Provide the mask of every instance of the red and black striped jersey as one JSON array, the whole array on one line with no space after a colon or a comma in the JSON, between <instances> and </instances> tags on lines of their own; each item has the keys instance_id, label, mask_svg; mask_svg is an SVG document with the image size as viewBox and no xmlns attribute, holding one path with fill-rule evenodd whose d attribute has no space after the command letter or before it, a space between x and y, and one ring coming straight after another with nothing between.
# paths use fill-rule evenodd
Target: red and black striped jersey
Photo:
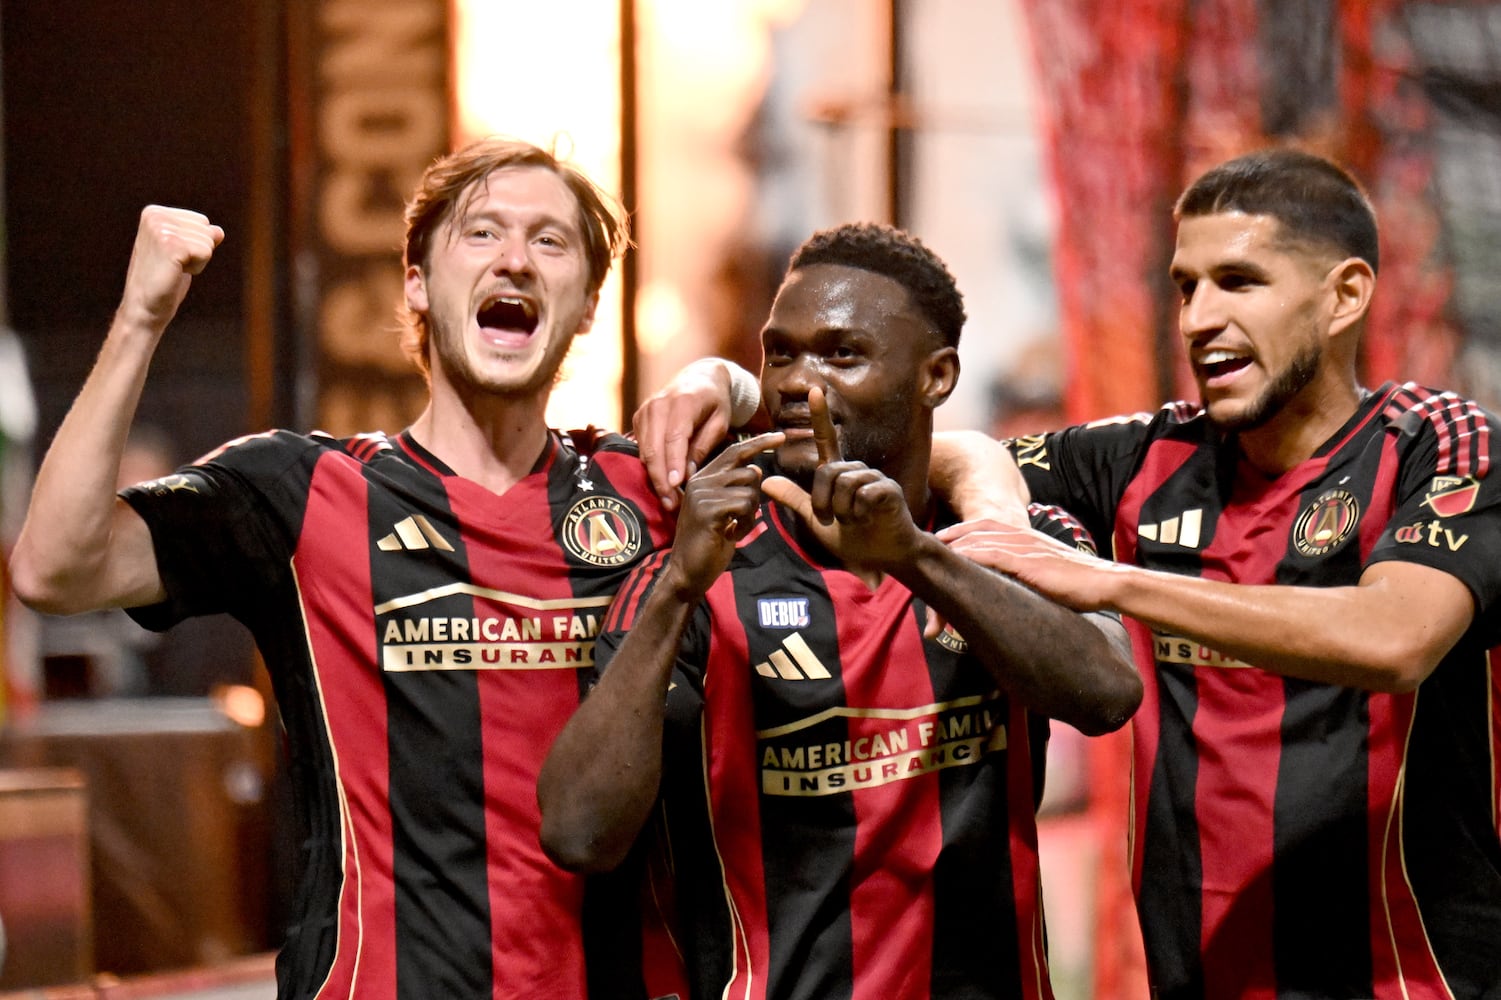
<instances>
[{"instance_id":1,"label":"red and black striped jersey","mask_svg":"<svg viewBox=\"0 0 1501 1000\"><path fill-rule=\"evenodd\" d=\"M1068 506L1099 536L1111 537L1115 559L1173 573L1238 583L1330 587L1355 585L1366 568L1384 559L1421 563L1462 580L1474 597L1476 616L1468 631L1415 693L1386 694L1286 678L1222 655L1201 643L1128 622L1147 694L1135 718L1133 876L1155 994L1161 998L1473 998L1501 996L1501 680L1489 661L1501 638L1501 492L1494 418L1466 400L1411 385L1388 385L1365 398L1353 418L1306 462L1270 480L1241 461L1234 440L1218 437L1198 408L1176 403L1161 411L1017 440L1011 444L1034 497Z\"/></svg>"},{"instance_id":2,"label":"red and black striped jersey","mask_svg":"<svg viewBox=\"0 0 1501 1000\"><path fill-rule=\"evenodd\" d=\"M922 638L927 611L897 580L887 577L875 588L799 544L787 510L769 504L693 617L678 654L668 700L661 802L676 875L677 911L696 996L746 998L1051 998L1039 887L1035 821L1049 723L1006 696L952 628L933 641ZM606 665L664 563L658 555L624 585L599 640L600 669ZM1034 521L1071 544L1082 543L1078 524L1049 511Z\"/></svg>"},{"instance_id":3,"label":"red and black striped jersey","mask_svg":"<svg viewBox=\"0 0 1501 1000\"><path fill-rule=\"evenodd\" d=\"M611 434L554 435L532 472L501 497L455 474L410 438L372 435L342 440L277 431L241 439L172 475L124 492L150 527L167 601L133 613L157 629L193 614L228 611L252 629L268 667L287 735L292 781L306 835L292 925L277 966L282 998L327 997L583 997L587 986L580 920L587 919L597 885L555 868L540 851L536 777L549 746L579 701L593 663L594 639L616 588L631 568L670 534L631 442ZM640 937L634 943L589 944L591 996L642 996L627 973L640 965ZM618 928L615 917L589 923Z\"/></svg>"}]
</instances>

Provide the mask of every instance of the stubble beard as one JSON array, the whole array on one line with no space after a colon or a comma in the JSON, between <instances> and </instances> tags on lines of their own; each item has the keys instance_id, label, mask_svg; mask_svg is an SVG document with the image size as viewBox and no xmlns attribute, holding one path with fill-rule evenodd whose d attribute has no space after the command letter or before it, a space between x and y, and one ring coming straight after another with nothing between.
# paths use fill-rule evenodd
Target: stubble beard
<instances>
[{"instance_id":1,"label":"stubble beard","mask_svg":"<svg viewBox=\"0 0 1501 1000\"><path fill-rule=\"evenodd\" d=\"M1245 411L1238 415L1227 418L1215 418L1211 407L1205 404L1205 411L1214 427L1223 433L1245 432L1260 428L1281 412L1286 405L1314 380L1323 361L1323 348L1318 342L1311 342L1293 358L1289 365L1253 400Z\"/></svg>"}]
</instances>

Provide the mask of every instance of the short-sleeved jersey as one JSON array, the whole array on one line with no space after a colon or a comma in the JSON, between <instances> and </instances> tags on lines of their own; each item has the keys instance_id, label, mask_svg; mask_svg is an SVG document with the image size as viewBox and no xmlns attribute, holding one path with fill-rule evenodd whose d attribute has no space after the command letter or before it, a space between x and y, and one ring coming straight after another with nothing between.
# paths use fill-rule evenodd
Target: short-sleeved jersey
<instances>
[{"instance_id":1,"label":"short-sleeved jersey","mask_svg":"<svg viewBox=\"0 0 1501 1000\"><path fill-rule=\"evenodd\" d=\"M227 610L252 630L268 667L286 733L292 780L306 837L290 932L277 966L282 998L339 997L482 998L522 996L576 1000L587 992L580 928L594 885L554 867L540 851L536 777L550 744L578 703L592 668L594 639L615 590L632 566L669 535L632 443L612 435L554 436L531 473L500 497L455 474L410 438L373 435L342 440L277 431L238 440L177 473L124 493L150 527L167 601L133 612L142 623L160 629L186 616ZM593 977L594 996L626 996L629 966L640 961L639 937L634 955L598 949L611 968Z\"/></svg>"},{"instance_id":2,"label":"short-sleeved jersey","mask_svg":"<svg viewBox=\"0 0 1501 1000\"><path fill-rule=\"evenodd\" d=\"M1501 678L1489 664L1501 630L1501 486L1494 418L1469 401L1412 385L1388 385L1365 398L1353 418L1310 459L1271 480L1240 460L1235 441L1216 435L1199 408L1177 403L1159 412L1016 440L1011 445L1035 498L1065 505L1112 545L1118 561L1209 580L1316 587L1353 586L1372 564L1389 559L1419 563L1450 574L1469 587L1477 610L1472 626L1416 692L1392 695L1284 678L1180 636L1156 632L1128 619L1147 694L1135 718L1133 876L1155 995L1161 998L1469 998L1501 996L1501 778Z\"/></svg>"},{"instance_id":3,"label":"short-sleeved jersey","mask_svg":"<svg viewBox=\"0 0 1501 1000\"><path fill-rule=\"evenodd\" d=\"M799 544L787 510L769 504L687 626L668 695L662 800L675 868L678 912L696 998L1050 998L1037 865L1035 810L1040 795L1048 722L1007 696L951 627L933 641L922 638L927 611L904 586L888 576L875 588ZM664 558L656 556L624 586L598 643L602 669L655 581ZM1092 547L1075 522L1056 511L1038 511L1037 525L1080 547Z\"/></svg>"}]
</instances>

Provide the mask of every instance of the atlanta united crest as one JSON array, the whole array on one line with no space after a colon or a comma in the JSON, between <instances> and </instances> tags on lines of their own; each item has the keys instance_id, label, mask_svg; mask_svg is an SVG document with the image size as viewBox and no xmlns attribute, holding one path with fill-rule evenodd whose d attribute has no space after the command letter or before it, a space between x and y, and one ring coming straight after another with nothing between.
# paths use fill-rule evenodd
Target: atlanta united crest
<instances>
[{"instance_id":1,"label":"atlanta united crest","mask_svg":"<svg viewBox=\"0 0 1501 1000\"><path fill-rule=\"evenodd\" d=\"M566 513L561 539L567 551L581 560L600 566L612 566L630 562L640 552L642 541L642 526L637 514L626 504L612 497L592 495L576 502Z\"/></svg>"},{"instance_id":2,"label":"atlanta united crest","mask_svg":"<svg viewBox=\"0 0 1501 1000\"><path fill-rule=\"evenodd\" d=\"M1299 516L1293 530L1293 544L1298 553L1306 557L1317 557L1325 555L1340 547L1352 534L1359 519L1360 510L1359 503L1352 494L1343 490L1330 490L1321 494Z\"/></svg>"}]
</instances>

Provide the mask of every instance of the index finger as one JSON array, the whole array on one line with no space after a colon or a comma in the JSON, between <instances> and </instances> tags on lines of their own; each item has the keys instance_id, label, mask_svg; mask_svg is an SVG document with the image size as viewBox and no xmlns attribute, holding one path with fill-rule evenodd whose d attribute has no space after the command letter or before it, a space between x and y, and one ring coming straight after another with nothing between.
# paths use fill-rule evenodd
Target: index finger
<instances>
[{"instance_id":1,"label":"index finger","mask_svg":"<svg viewBox=\"0 0 1501 1000\"><path fill-rule=\"evenodd\" d=\"M808 397L812 430L820 465L842 460L842 455L836 430L830 416L825 395L821 387L815 386L809 388Z\"/></svg>"},{"instance_id":2,"label":"index finger","mask_svg":"<svg viewBox=\"0 0 1501 1000\"><path fill-rule=\"evenodd\" d=\"M781 430L765 433L728 445L710 462L701 469L701 473L712 473L749 464L757 455L770 450L785 442L786 436Z\"/></svg>"}]
</instances>

